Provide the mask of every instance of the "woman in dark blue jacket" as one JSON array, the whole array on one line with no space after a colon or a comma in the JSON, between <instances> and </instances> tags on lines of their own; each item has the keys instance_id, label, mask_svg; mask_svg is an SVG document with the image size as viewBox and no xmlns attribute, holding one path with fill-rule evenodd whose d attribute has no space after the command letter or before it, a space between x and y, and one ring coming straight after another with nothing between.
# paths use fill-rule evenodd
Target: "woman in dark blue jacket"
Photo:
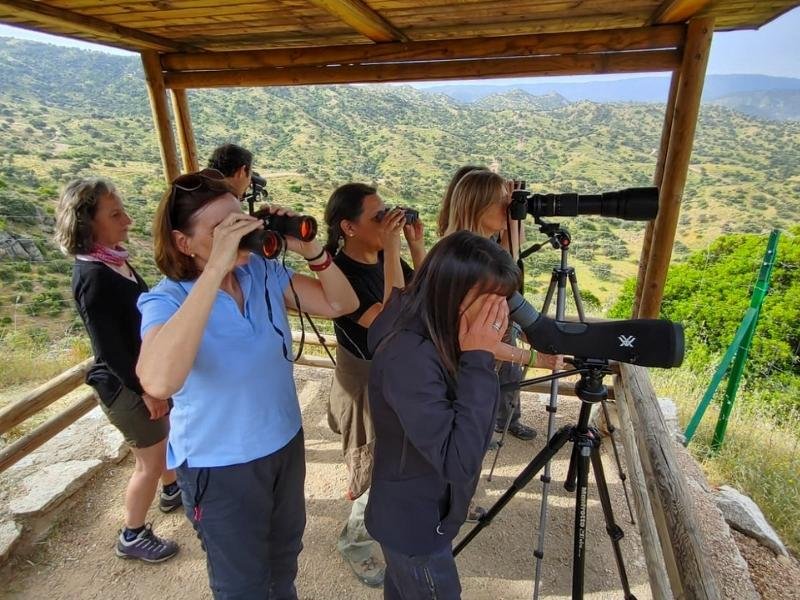
<instances>
[{"instance_id":1,"label":"woman in dark blue jacket","mask_svg":"<svg viewBox=\"0 0 800 600\"><path fill-rule=\"evenodd\" d=\"M433 248L410 286L392 298L369 330L369 341L375 351L370 375L369 396L376 437L371 493L366 513L366 528L381 545L387 565L384 587L384 599L460 598L460 584L450 544L465 520L492 431L499 394L494 354L508 323L507 296L516 290L519 274L509 254L489 240L463 230L446 237Z\"/></svg>"}]
</instances>

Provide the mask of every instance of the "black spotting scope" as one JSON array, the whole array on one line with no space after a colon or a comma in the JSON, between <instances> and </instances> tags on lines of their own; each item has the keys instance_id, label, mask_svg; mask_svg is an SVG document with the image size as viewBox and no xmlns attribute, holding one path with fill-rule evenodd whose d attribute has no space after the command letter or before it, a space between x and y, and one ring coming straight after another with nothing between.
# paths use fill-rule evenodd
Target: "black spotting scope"
<instances>
[{"instance_id":1,"label":"black spotting scope","mask_svg":"<svg viewBox=\"0 0 800 600\"><path fill-rule=\"evenodd\" d=\"M521 189L514 190L509 208L509 217L516 220L524 220L526 214L536 217L595 215L636 221L653 219L657 215L659 203L659 187L628 188L623 190L591 195L571 193L551 194L534 194L524 188L525 182L520 182Z\"/></svg>"},{"instance_id":2,"label":"black spotting scope","mask_svg":"<svg viewBox=\"0 0 800 600\"><path fill-rule=\"evenodd\" d=\"M648 367L672 368L680 366L684 357L684 333L682 325L667 320L651 319L615 320L592 322L576 322L558 321L542 315L517 292L508 298L509 318L521 327L533 349L549 354L561 354L584 358L612 360Z\"/></svg>"}]
</instances>

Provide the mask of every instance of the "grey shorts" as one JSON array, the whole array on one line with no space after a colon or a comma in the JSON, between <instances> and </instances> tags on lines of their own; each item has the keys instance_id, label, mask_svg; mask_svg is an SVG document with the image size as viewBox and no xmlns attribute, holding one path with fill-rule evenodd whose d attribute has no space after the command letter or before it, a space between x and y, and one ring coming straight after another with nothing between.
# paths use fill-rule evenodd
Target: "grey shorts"
<instances>
[{"instance_id":1,"label":"grey shorts","mask_svg":"<svg viewBox=\"0 0 800 600\"><path fill-rule=\"evenodd\" d=\"M169 430L169 421L166 415L154 421L150 419L150 413L141 396L123 385L109 406L100 401L100 406L110 421L123 435L127 443L133 448L144 448L152 446L162 441L167 437Z\"/></svg>"}]
</instances>

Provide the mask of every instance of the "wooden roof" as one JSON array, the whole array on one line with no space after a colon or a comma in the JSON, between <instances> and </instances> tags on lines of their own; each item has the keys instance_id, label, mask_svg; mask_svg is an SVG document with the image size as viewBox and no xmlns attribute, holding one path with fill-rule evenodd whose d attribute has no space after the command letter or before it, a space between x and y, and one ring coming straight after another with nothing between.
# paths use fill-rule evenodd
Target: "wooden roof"
<instances>
[{"instance_id":1,"label":"wooden roof","mask_svg":"<svg viewBox=\"0 0 800 600\"><path fill-rule=\"evenodd\" d=\"M682 22L692 17L713 17L715 30L751 29L760 27L799 4L798 0L357 0L0 0L0 22L56 35L70 37L134 51L193 52L375 44L383 42L410 42L583 31L627 29Z\"/></svg>"}]
</instances>

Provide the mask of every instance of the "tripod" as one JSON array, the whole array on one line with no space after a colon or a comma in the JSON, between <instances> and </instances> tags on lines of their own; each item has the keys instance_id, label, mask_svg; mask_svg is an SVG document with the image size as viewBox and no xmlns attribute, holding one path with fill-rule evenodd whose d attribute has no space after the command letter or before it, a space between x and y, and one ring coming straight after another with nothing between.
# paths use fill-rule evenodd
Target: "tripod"
<instances>
[{"instance_id":1,"label":"tripod","mask_svg":"<svg viewBox=\"0 0 800 600\"><path fill-rule=\"evenodd\" d=\"M574 468L576 499L574 523L572 588L572 600L579 600L583 598L588 500L588 476L590 463L593 470L606 525L606 529L610 537L625 599L636 600L631 593L620 547L620 540L624 537L624 533L614 520L610 498L600 455L601 438L597 429L588 426L592 404L604 400L607 396L607 388L602 382L603 377L610 372L607 361L587 359L571 359L575 369L552 374L544 377L504 385L510 388L546 381L557 383L557 379L580 373L581 378L575 387L576 394L582 401L577 424L563 427L550 437L547 444L520 473L509 488L487 512L453 551L455 557L485 527L489 525L493 519L511 499L521 489L543 468L547 471L551 460L567 442L573 442L573 451L569 470ZM537 577L535 593L538 593L539 573L537 562Z\"/></svg>"},{"instance_id":2,"label":"tripod","mask_svg":"<svg viewBox=\"0 0 800 600\"><path fill-rule=\"evenodd\" d=\"M571 237L568 231L557 223L546 223L536 216L535 221L539 226L539 231L547 237L547 242L535 244L520 254L520 260L550 244L553 248L560 250L560 266L553 269L550 282L543 303L542 314L547 315L555 292L556 295L556 310L555 319L562 322L565 318L568 281L580 322L585 321L585 314L574 268L568 266L568 255L571 242ZM546 528L550 475L550 465L549 461L544 464L544 471L541 477L542 485L542 494L537 547L534 553L536 561L534 590L533 599L538 600ZM626 483L626 476L622 468L618 450L613 436L615 429L611 422L606 403L606 394L599 399L611 438L613 452L619 477L621 481L631 523L635 523ZM549 402L546 408L548 415L547 439L552 440L555 430L555 415L557 411L558 389L558 378L550 378L551 384ZM576 483L577 446L575 445L564 487L569 491L574 491ZM502 448L514 408L512 407L500 437L488 478L490 482L500 452ZM540 379L534 381L545 381L548 379Z\"/></svg>"}]
</instances>

